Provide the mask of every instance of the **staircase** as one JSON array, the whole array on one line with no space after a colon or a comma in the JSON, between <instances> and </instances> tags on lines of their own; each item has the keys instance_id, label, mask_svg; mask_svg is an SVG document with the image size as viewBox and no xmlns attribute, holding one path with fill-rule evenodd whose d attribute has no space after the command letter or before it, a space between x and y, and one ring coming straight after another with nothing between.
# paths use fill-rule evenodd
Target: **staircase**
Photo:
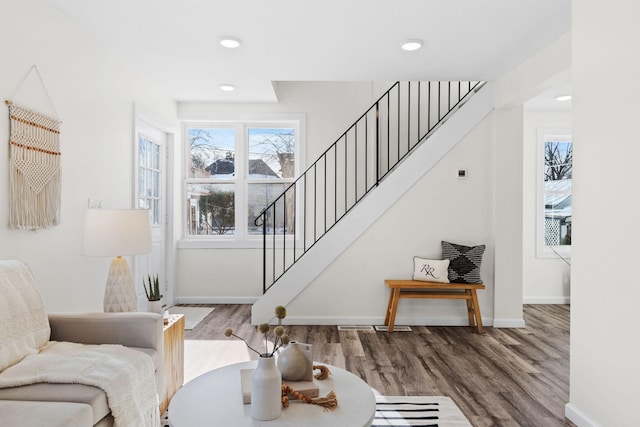
<instances>
[{"instance_id":1,"label":"staircase","mask_svg":"<svg viewBox=\"0 0 640 427\"><path fill-rule=\"evenodd\" d=\"M273 316L273 306L288 304L345 250L356 239L492 110L492 85L481 82L397 82L374 103L366 112L257 218L255 224L263 228L263 296L252 306L252 323L268 322Z\"/></svg>"}]
</instances>

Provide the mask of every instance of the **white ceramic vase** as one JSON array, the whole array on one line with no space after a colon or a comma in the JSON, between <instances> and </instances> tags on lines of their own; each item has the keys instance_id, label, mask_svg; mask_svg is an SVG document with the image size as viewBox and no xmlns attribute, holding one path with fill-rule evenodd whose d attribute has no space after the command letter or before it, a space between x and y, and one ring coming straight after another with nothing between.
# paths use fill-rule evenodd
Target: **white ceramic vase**
<instances>
[{"instance_id":1,"label":"white ceramic vase","mask_svg":"<svg viewBox=\"0 0 640 427\"><path fill-rule=\"evenodd\" d=\"M281 393L282 379L281 374L276 365L274 356L266 357L260 354L256 369L253 371L251 383L251 415L253 419L264 421L274 420L280 416L282 404L281 401Z\"/></svg>"},{"instance_id":2,"label":"white ceramic vase","mask_svg":"<svg viewBox=\"0 0 640 427\"><path fill-rule=\"evenodd\" d=\"M300 343L293 341L282 348L278 355L276 364L281 373L284 380L295 381L313 381L312 345L308 344Z\"/></svg>"}]
</instances>

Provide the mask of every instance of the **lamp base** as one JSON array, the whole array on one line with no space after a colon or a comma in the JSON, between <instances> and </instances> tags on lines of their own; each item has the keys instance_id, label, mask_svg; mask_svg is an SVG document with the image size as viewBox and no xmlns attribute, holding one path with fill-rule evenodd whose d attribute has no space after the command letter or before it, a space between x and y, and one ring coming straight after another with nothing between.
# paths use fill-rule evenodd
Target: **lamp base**
<instances>
[{"instance_id":1,"label":"lamp base","mask_svg":"<svg viewBox=\"0 0 640 427\"><path fill-rule=\"evenodd\" d=\"M137 311L137 300L134 282L127 263L126 259L119 256L113 259L110 267L105 290L104 301L104 312L133 312Z\"/></svg>"}]
</instances>

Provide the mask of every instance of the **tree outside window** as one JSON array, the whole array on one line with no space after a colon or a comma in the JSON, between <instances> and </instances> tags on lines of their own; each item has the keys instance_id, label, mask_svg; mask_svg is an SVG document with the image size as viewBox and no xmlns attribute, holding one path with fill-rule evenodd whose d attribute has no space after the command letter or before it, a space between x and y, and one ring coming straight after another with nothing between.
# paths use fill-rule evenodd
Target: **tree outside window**
<instances>
[{"instance_id":1,"label":"tree outside window","mask_svg":"<svg viewBox=\"0 0 640 427\"><path fill-rule=\"evenodd\" d=\"M570 131L556 131L546 130L539 133L539 138L543 161L541 177L541 192L539 212L541 217L541 235L539 239L538 255L544 257L549 256L570 255L569 250L571 244L572 228L572 185L573 145Z\"/></svg>"},{"instance_id":2,"label":"tree outside window","mask_svg":"<svg viewBox=\"0 0 640 427\"><path fill-rule=\"evenodd\" d=\"M254 220L267 206L277 199L295 177L295 128L250 128L248 132L249 154L248 158L249 184L249 208L250 214L247 219L249 234L262 234L262 227L255 226ZM294 216L295 202L291 196L285 202L282 215L275 223L278 233L285 229L289 235L293 232L295 225Z\"/></svg>"},{"instance_id":3,"label":"tree outside window","mask_svg":"<svg viewBox=\"0 0 640 427\"><path fill-rule=\"evenodd\" d=\"M544 183L545 189L545 244L549 246L571 245L572 200L571 200L573 147L571 142L551 141L545 141L545 173Z\"/></svg>"}]
</instances>

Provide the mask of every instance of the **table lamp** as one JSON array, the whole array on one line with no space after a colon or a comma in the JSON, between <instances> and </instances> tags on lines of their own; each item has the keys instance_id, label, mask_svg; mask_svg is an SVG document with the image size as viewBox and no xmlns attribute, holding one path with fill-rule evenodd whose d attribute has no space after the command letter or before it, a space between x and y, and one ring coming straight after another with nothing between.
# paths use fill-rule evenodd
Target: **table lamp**
<instances>
[{"instance_id":1,"label":"table lamp","mask_svg":"<svg viewBox=\"0 0 640 427\"><path fill-rule=\"evenodd\" d=\"M104 312L124 312L137 311L137 298L134 281L127 262L122 256L145 254L151 252L151 231L149 215L149 211L145 209L122 209L118 210L100 209L88 209L85 216L82 254L93 256L113 256L106 284L104 299Z\"/></svg>"}]
</instances>

